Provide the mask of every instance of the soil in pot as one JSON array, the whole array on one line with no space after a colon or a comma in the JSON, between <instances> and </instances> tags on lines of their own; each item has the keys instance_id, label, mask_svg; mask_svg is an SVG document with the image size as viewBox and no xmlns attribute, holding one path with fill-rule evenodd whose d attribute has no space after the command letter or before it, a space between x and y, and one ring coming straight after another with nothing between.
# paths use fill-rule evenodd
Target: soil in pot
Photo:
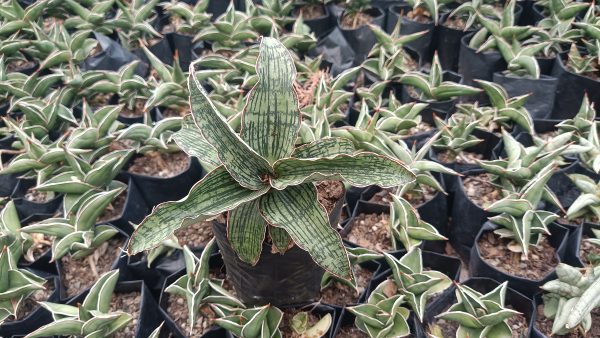
<instances>
[{"instance_id":1,"label":"soil in pot","mask_svg":"<svg viewBox=\"0 0 600 338\"><path fill-rule=\"evenodd\" d=\"M551 142L555 136L559 135L559 131L557 130L553 130L555 131L551 131L542 133L538 133L537 136L546 142Z\"/></svg>"},{"instance_id":2,"label":"soil in pot","mask_svg":"<svg viewBox=\"0 0 600 338\"><path fill-rule=\"evenodd\" d=\"M587 265L591 264L590 258L600 258L600 246L592 244L588 240L590 237L586 235L583 235L579 250L579 256L582 261Z\"/></svg>"},{"instance_id":3,"label":"soil in pot","mask_svg":"<svg viewBox=\"0 0 600 338\"><path fill-rule=\"evenodd\" d=\"M141 301L142 297L140 291L135 291L133 292L115 293L111 300L110 307L110 311L122 311L131 315L132 317L131 321L123 328L116 332L113 336L113 338L129 338L135 336L141 310Z\"/></svg>"},{"instance_id":4,"label":"soil in pot","mask_svg":"<svg viewBox=\"0 0 600 338\"><path fill-rule=\"evenodd\" d=\"M122 214L125 207L127 196L127 190L122 191L105 209L103 213L99 216L96 223L104 223L119 218Z\"/></svg>"},{"instance_id":5,"label":"soil in pot","mask_svg":"<svg viewBox=\"0 0 600 338\"><path fill-rule=\"evenodd\" d=\"M405 193L402 197L408 201L412 206L416 208L430 200L435 197L437 191L429 186L422 185L419 190L415 190ZM388 205L392 200L391 194L393 189L382 189L371 197L368 202L380 204L384 205Z\"/></svg>"},{"instance_id":6,"label":"soil in pot","mask_svg":"<svg viewBox=\"0 0 600 338\"><path fill-rule=\"evenodd\" d=\"M6 320L6 322L9 322L17 320L21 320L36 310L39 306L38 302L47 301L55 290L55 286L52 279L46 281L44 285L45 289L39 290L34 291L28 298L24 299L20 305L15 318L10 315Z\"/></svg>"},{"instance_id":7,"label":"soil in pot","mask_svg":"<svg viewBox=\"0 0 600 338\"><path fill-rule=\"evenodd\" d=\"M344 196L344 186L342 182L336 181L322 181L316 185L319 203L324 206L328 214L332 212L334 208L336 203Z\"/></svg>"},{"instance_id":8,"label":"soil in pot","mask_svg":"<svg viewBox=\"0 0 600 338\"><path fill-rule=\"evenodd\" d=\"M380 251L393 251L393 246L392 239L388 228L389 226L389 215L384 213L379 214L373 213L369 214L361 213L354 220L350 232L343 238L362 247L373 250Z\"/></svg>"},{"instance_id":9,"label":"soil in pot","mask_svg":"<svg viewBox=\"0 0 600 338\"><path fill-rule=\"evenodd\" d=\"M17 72L35 67L35 62L25 59L18 59L8 63L6 66L6 71L10 73L11 72Z\"/></svg>"},{"instance_id":10,"label":"soil in pot","mask_svg":"<svg viewBox=\"0 0 600 338\"><path fill-rule=\"evenodd\" d=\"M453 16L449 17L444 21L443 26L448 27L448 28L462 31L464 30L466 26L466 22L460 17L456 16Z\"/></svg>"},{"instance_id":11,"label":"soil in pot","mask_svg":"<svg viewBox=\"0 0 600 338\"><path fill-rule=\"evenodd\" d=\"M128 167L128 172L146 176L165 178L173 177L187 170L190 164L190 158L185 152L163 153L156 151L146 152L143 156L134 158L133 163Z\"/></svg>"},{"instance_id":12,"label":"soil in pot","mask_svg":"<svg viewBox=\"0 0 600 338\"><path fill-rule=\"evenodd\" d=\"M551 335L552 330L553 320L545 317L544 314L544 304L539 304L537 310L537 316L535 324L536 328L542 333L549 337L579 338L590 337L595 337L600 331L600 308L597 308L591 312L592 322L592 326L589 331L587 336L581 332L577 332L571 333L564 335Z\"/></svg>"},{"instance_id":13,"label":"soil in pot","mask_svg":"<svg viewBox=\"0 0 600 338\"><path fill-rule=\"evenodd\" d=\"M189 319L189 312L185 298L178 296L171 295L168 297L167 312L183 334L189 334L190 330L188 319ZM194 325L192 329L190 337L200 337L212 327L216 314L208 306L200 307L200 314L195 318Z\"/></svg>"},{"instance_id":14,"label":"soil in pot","mask_svg":"<svg viewBox=\"0 0 600 338\"><path fill-rule=\"evenodd\" d=\"M327 304L343 307L349 304L357 303L361 294L366 290L374 274L373 272L359 266L354 269L356 281L358 287L358 291L345 284L336 281L332 283L332 285L321 291L321 302Z\"/></svg>"},{"instance_id":15,"label":"soil in pot","mask_svg":"<svg viewBox=\"0 0 600 338\"><path fill-rule=\"evenodd\" d=\"M509 240L500 238L492 232L484 233L479 241L479 245L482 258L489 264L499 270L507 274L521 277L533 280L540 280L550 273L558 264L555 250L546 237L542 237L539 246L530 246L529 260L521 260L521 254L509 250Z\"/></svg>"},{"instance_id":16,"label":"soil in pot","mask_svg":"<svg viewBox=\"0 0 600 338\"><path fill-rule=\"evenodd\" d=\"M121 116L128 118L134 118L143 117L145 112L144 109L146 102L145 100L141 99L136 99L132 108L130 109L127 104L123 108L120 113Z\"/></svg>"},{"instance_id":17,"label":"soil in pot","mask_svg":"<svg viewBox=\"0 0 600 338\"><path fill-rule=\"evenodd\" d=\"M420 23L429 23L433 21L430 13L422 8L417 8L410 11L404 15L404 16L410 20Z\"/></svg>"},{"instance_id":18,"label":"soil in pot","mask_svg":"<svg viewBox=\"0 0 600 338\"><path fill-rule=\"evenodd\" d=\"M61 263L63 272L62 281L65 288L67 297L76 295L93 285L99 276L106 272L110 271L114 262L121 254L121 250L125 242L124 238L113 238L103 244L87 257L82 259L73 259L68 255L61 258Z\"/></svg>"},{"instance_id":19,"label":"soil in pot","mask_svg":"<svg viewBox=\"0 0 600 338\"><path fill-rule=\"evenodd\" d=\"M302 6L294 10L293 14L296 17L302 16L303 20L309 20L313 19L320 18L326 15L325 10L323 6L319 4L314 4L312 5L308 5Z\"/></svg>"},{"instance_id":20,"label":"soil in pot","mask_svg":"<svg viewBox=\"0 0 600 338\"><path fill-rule=\"evenodd\" d=\"M24 196L24 198L28 201L41 204L49 201L53 199L55 196L54 192L48 191L48 192L36 190L33 186L27 190L27 191Z\"/></svg>"},{"instance_id":21,"label":"soil in pot","mask_svg":"<svg viewBox=\"0 0 600 338\"><path fill-rule=\"evenodd\" d=\"M175 117L183 117L191 112L190 111L190 110L186 108L187 109L181 109L167 108L163 110L162 109L161 113L164 118Z\"/></svg>"},{"instance_id":22,"label":"soil in pot","mask_svg":"<svg viewBox=\"0 0 600 338\"><path fill-rule=\"evenodd\" d=\"M212 229L212 221L202 221L179 229L175 231L175 235L179 241L180 245L186 245L191 248L197 248L204 247L214 236ZM218 222L223 223L225 222L225 217L219 215L217 219Z\"/></svg>"},{"instance_id":23,"label":"soil in pot","mask_svg":"<svg viewBox=\"0 0 600 338\"><path fill-rule=\"evenodd\" d=\"M340 21L342 28L347 29L355 29L361 26L368 24L372 21L373 17L367 13L363 12L359 12L352 15L344 14Z\"/></svg>"},{"instance_id":24,"label":"soil in pot","mask_svg":"<svg viewBox=\"0 0 600 338\"><path fill-rule=\"evenodd\" d=\"M444 151L437 153L437 158L440 162L448 164L451 163L467 164L471 164L476 165L478 160L483 160L483 154L473 152L465 151L461 151L460 153L456 154L448 150L444 150Z\"/></svg>"},{"instance_id":25,"label":"soil in pot","mask_svg":"<svg viewBox=\"0 0 600 338\"><path fill-rule=\"evenodd\" d=\"M463 187L470 201L471 201L478 206L485 209L493 203L503 198L501 189L491 183L491 175L487 173L482 173L477 175L470 175L463 180Z\"/></svg>"},{"instance_id":26,"label":"soil in pot","mask_svg":"<svg viewBox=\"0 0 600 338\"><path fill-rule=\"evenodd\" d=\"M335 337L346 338L368 338L369 336L365 333L361 331L356 327L353 325L347 325L341 327L337 336Z\"/></svg>"},{"instance_id":27,"label":"soil in pot","mask_svg":"<svg viewBox=\"0 0 600 338\"><path fill-rule=\"evenodd\" d=\"M90 106L94 108L100 108L110 104L111 99L112 99L115 94L113 93L101 93L94 95L89 102Z\"/></svg>"},{"instance_id":28,"label":"soil in pot","mask_svg":"<svg viewBox=\"0 0 600 338\"><path fill-rule=\"evenodd\" d=\"M36 233L31 234L33 244L30 250L34 262L36 260L45 254L51 248L52 244L52 237L44 234Z\"/></svg>"}]
</instances>

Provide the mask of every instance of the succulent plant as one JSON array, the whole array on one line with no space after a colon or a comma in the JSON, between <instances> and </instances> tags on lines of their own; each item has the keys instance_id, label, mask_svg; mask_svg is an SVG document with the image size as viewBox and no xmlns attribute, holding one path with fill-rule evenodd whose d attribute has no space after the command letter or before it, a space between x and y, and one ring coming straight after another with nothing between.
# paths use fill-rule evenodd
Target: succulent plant
<instances>
[{"instance_id":1,"label":"succulent plant","mask_svg":"<svg viewBox=\"0 0 600 338\"><path fill-rule=\"evenodd\" d=\"M504 88L500 85L495 83L482 80L475 80L482 88L490 100L492 106L488 107L481 107L480 113L477 106L463 106L469 113L475 113L475 115L485 115L483 116L476 116L484 123L488 123L492 121L497 124L504 125L511 127L516 124L529 133L534 135L533 121L527 110L523 107L529 95L510 97Z\"/></svg>"},{"instance_id":2,"label":"succulent plant","mask_svg":"<svg viewBox=\"0 0 600 338\"><path fill-rule=\"evenodd\" d=\"M81 259L88 256L104 243L116 235L119 231L110 225L96 225L96 221L105 209L114 199L118 195L124 190L123 186L112 190L96 192L92 190L81 195L75 202L69 214L63 218L49 218L23 228L22 231L30 234L37 233L53 236L52 251L52 261L56 260L68 254L74 259Z\"/></svg>"},{"instance_id":3,"label":"succulent plant","mask_svg":"<svg viewBox=\"0 0 600 338\"><path fill-rule=\"evenodd\" d=\"M72 0L65 0L62 5L71 13L75 15L69 17L64 21L64 25L67 29L76 30L92 30L102 34L109 35L115 30L114 19L108 19L110 11L115 5L115 0L105 0L91 3L89 8L87 7L85 2L80 2Z\"/></svg>"},{"instance_id":4,"label":"succulent plant","mask_svg":"<svg viewBox=\"0 0 600 338\"><path fill-rule=\"evenodd\" d=\"M165 12L169 14L171 23L175 25L175 28L178 33L194 36L203 28L210 24L211 15L206 12L209 4L209 0L203 0L196 2L193 6L185 2L173 0L171 2L162 4Z\"/></svg>"},{"instance_id":5,"label":"succulent plant","mask_svg":"<svg viewBox=\"0 0 600 338\"><path fill-rule=\"evenodd\" d=\"M394 240L394 249L399 249L397 242L400 242L407 251L409 251L419 246L423 241L446 240L446 238L440 234L436 228L421 219L416 209L407 201L402 197L392 194L392 202L390 202L390 217L389 224Z\"/></svg>"},{"instance_id":6,"label":"succulent plant","mask_svg":"<svg viewBox=\"0 0 600 338\"><path fill-rule=\"evenodd\" d=\"M370 295L367 303L345 308L350 312L355 315L355 326L367 334L372 338L399 337L404 337L410 335L410 329L407 321L410 314L410 310L404 306L406 301L406 296L397 294L390 294L389 290L390 286L385 282L377 287Z\"/></svg>"},{"instance_id":7,"label":"succulent plant","mask_svg":"<svg viewBox=\"0 0 600 338\"><path fill-rule=\"evenodd\" d=\"M575 133L575 136L587 136L593 125L596 118L596 111L594 108L594 104L590 102L588 95L585 93L583 98L582 103L578 112L574 117L570 119L566 119L560 122L557 127L561 133L567 132L571 132Z\"/></svg>"},{"instance_id":8,"label":"succulent plant","mask_svg":"<svg viewBox=\"0 0 600 338\"><path fill-rule=\"evenodd\" d=\"M40 63L40 69L50 69L50 68L68 64L70 69L79 73L80 71L76 65L80 63L90 56L93 49L97 46L98 42L90 37L92 30L78 30L71 35L64 26L53 26L49 32L45 32L34 23L32 29L35 35L35 40L31 40L31 47L24 50L27 54L42 61Z\"/></svg>"},{"instance_id":9,"label":"succulent plant","mask_svg":"<svg viewBox=\"0 0 600 338\"><path fill-rule=\"evenodd\" d=\"M290 326L294 332L300 338L319 338L325 336L327 332L330 328L332 324L332 318L330 313L328 313L321 318L318 322L311 326L309 323L309 316L308 312L300 312L293 316L291 321Z\"/></svg>"},{"instance_id":10,"label":"succulent plant","mask_svg":"<svg viewBox=\"0 0 600 338\"><path fill-rule=\"evenodd\" d=\"M453 1L449 0L408 0L406 1L413 9L413 11L417 10L428 14L428 15L437 27L440 14L445 5L450 3Z\"/></svg>"},{"instance_id":11,"label":"succulent plant","mask_svg":"<svg viewBox=\"0 0 600 338\"><path fill-rule=\"evenodd\" d=\"M464 1L450 13L448 17L455 17L466 18L465 23L464 31L465 31L474 26L480 26L479 21L478 23L479 14L483 15L486 17L495 19L499 21L501 17L501 13L495 5L495 1L478 0Z\"/></svg>"},{"instance_id":12,"label":"succulent plant","mask_svg":"<svg viewBox=\"0 0 600 338\"><path fill-rule=\"evenodd\" d=\"M595 172L600 174L600 138L599 134L600 124L598 121L594 121L588 133L588 137L579 137L579 145L586 150L579 153L579 157L583 165L589 168Z\"/></svg>"},{"instance_id":13,"label":"succulent plant","mask_svg":"<svg viewBox=\"0 0 600 338\"><path fill-rule=\"evenodd\" d=\"M0 303L0 324L5 322L10 317L16 317L20 306L24 300L28 298L31 294L37 290L44 290L45 279L38 276L27 270L18 268L17 266L16 253L11 252L11 247L4 245L0 254L0 273L3 277L0 286L0 297L3 299Z\"/></svg>"},{"instance_id":14,"label":"succulent plant","mask_svg":"<svg viewBox=\"0 0 600 338\"><path fill-rule=\"evenodd\" d=\"M351 266L354 270L360 264L380 259L384 256L381 254L365 248L355 247L346 247ZM336 281L349 286L353 288L357 289L357 285L356 281L349 282L348 280L340 279L330 273L326 271L323 275L321 282L321 290L325 289L330 286Z\"/></svg>"},{"instance_id":15,"label":"succulent plant","mask_svg":"<svg viewBox=\"0 0 600 338\"><path fill-rule=\"evenodd\" d=\"M31 24L35 22L43 13L46 6L45 2L33 3L25 8L16 0L11 0L3 3L3 4L0 8L0 16L3 20L3 24L0 30L0 36L5 37L18 32L18 31L30 28Z\"/></svg>"},{"instance_id":16,"label":"succulent plant","mask_svg":"<svg viewBox=\"0 0 600 338\"><path fill-rule=\"evenodd\" d=\"M222 50L237 50L241 49L246 41L255 41L259 36L250 23L248 15L236 10L231 2L225 13L218 17L211 25L204 28L195 36L194 41L209 41L212 45L212 50L216 52ZM266 22L270 25L272 23Z\"/></svg>"},{"instance_id":17,"label":"succulent plant","mask_svg":"<svg viewBox=\"0 0 600 338\"><path fill-rule=\"evenodd\" d=\"M479 121L474 119L470 116L452 115L446 122L435 116L435 123L438 130L440 130L440 137L437 138L433 144L433 147L438 151L446 151L449 155L449 161L454 162L461 152L482 142L483 141L472 134L479 126Z\"/></svg>"},{"instance_id":18,"label":"succulent plant","mask_svg":"<svg viewBox=\"0 0 600 338\"><path fill-rule=\"evenodd\" d=\"M46 337L56 335L65 335L79 337L109 337L127 325L132 319L132 315L122 311L110 311L111 300L119 275L119 270L113 270L102 275L90 289L82 304L76 306L46 302L41 302L40 305L49 311L52 315L54 321L38 329L26 336L28 338Z\"/></svg>"},{"instance_id":19,"label":"succulent plant","mask_svg":"<svg viewBox=\"0 0 600 338\"><path fill-rule=\"evenodd\" d=\"M600 230L596 229L591 229L592 231L593 237L588 238L583 240L591 244L595 247L599 247L600 249ZM600 265L600 255L599 255L592 252L587 254L587 258L590 263L594 266L596 266Z\"/></svg>"},{"instance_id":20,"label":"succulent plant","mask_svg":"<svg viewBox=\"0 0 600 338\"><path fill-rule=\"evenodd\" d=\"M214 280L209 277L209 263L210 255L215 251L216 243L214 239L207 244L199 258L185 245L183 249L186 269L186 273L166 288L165 292L185 298L189 313L188 319L190 330L190 334L193 334L194 323L197 317L200 313L200 308L212 304L218 304L226 306L244 308L243 304L227 291L222 286L223 281Z\"/></svg>"},{"instance_id":21,"label":"succulent plant","mask_svg":"<svg viewBox=\"0 0 600 338\"><path fill-rule=\"evenodd\" d=\"M544 284L541 288L547 292L542 295L544 303L544 316L553 320L552 334L562 335L579 330L579 327L585 333L589 331L592 325L591 311L599 306L598 295L600 291L600 266L579 269L560 262L556 269L558 279L550 281Z\"/></svg>"},{"instance_id":22,"label":"succulent plant","mask_svg":"<svg viewBox=\"0 0 600 338\"><path fill-rule=\"evenodd\" d=\"M540 68L535 56L543 51L549 44L549 42L542 42L526 45L522 44L517 40L510 40L499 36L495 36L496 47L497 47L507 64L507 72L515 76L524 77L529 77L535 79L539 79L541 75Z\"/></svg>"},{"instance_id":23,"label":"succulent plant","mask_svg":"<svg viewBox=\"0 0 600 338\"><path fill-rule=\"evenodd\" d=\"M89 163L95 162L95 161L109 152L111 144L116 138L115 132L124 127L117 119L123 106L107 105L94 111L91 106L84 101L82 108L82 116L81 121L77 127L71 130L66 142L66 148L73 154L78 155Z\"/></svg>"},{"instance_id":24,"label":"succulent plant","mask_svg":"<svg viewBox=\"0 0 600 338\"><path fill-rule=\"evenodd\" d=\"M283 337L279 328L283 318L283 312L274 306L268 305L247 309L239 308L229 308L217 306L213 306L213 308L220 318L215 319L215 323L229 331L237 337L244 338L257 338L262 337L279 338Z\"/></svg>"},{"instance_id":25,"label":"succulent plant","mask_svg":"<svg viewBox=\"0 0 600 338\"><path fill-rule=\"evenodd\" d=\"M570 0L539 0L534 3L538 6L541 7L546 15L542 21L550 22L563 21L575 18L576 15L590 6L588 3L583 3Z\"/></svg>"},{"instance_id":26,"label":"succulent plant","mask_svg":"<svg viewBox=\"0 0 600 338\"><path fill-rule=\"evenodd\" d=\"M128 253L133 254L153 247L182 225L182 221L206 219L229 210L228 238L234 250L243 261L253 264L257 262L262 249L263 235L268 227L277 251L284 252L294 243L311 254L316 263L340 278L352 280L352 272L339 234L330 226L325 211L317 202L316 189L312 182L330 179L343 180L357 186L371 185L398 186L413 180L413 174L398 161L371 153L361 153L350 155L353 151L349 142L334 138L324 139L293 149L300 124L300 116L293 87L295 72L292 60L284 46L275 39L264 37L261 43L261 52L256 70L261 79L250 92L242 120L241 136L235 133L211 103L205 91L194 76L194 64L190 68L189 85L194 121L204 139L195 140L191 148L205 141L216 150L221 165L208 174L192 188L187 197L179 201L160 204L136 229L129 243ZM270 116L279 116L273 121L266 113ZM276 134L265 131L278 130Z\"/></svg>"},{"instance_id":27,"label":"succulent plant","mask_svg":"<svg viewBox=\"0 0 600 338\"><path fill-rule=\"evenodd\" d=\"M442 68L439 62L439 57L435 53L429 74L418 72L410 72L401 76L399 80L402 84L411 86L418 91L419 99L426 101L442 101L452 99L461 96L475 95L482 91L481 89L449 81L443 81L443 75Z\"/></svg>"},{"instance_id":28,"label":"succulent plant","mask_svg":"<svg viewBox=\"0 0 600 338\"><path fill-rule=\"evenodd\" d=\"M8 248L14 262L18 262L23 255L29 261L33 261L32 253L29 250L33 244L33 238L28 234L21 231L21 223L15 205L13 201L8 201L0 213L0 245Z\"/></svg>"},{"instance_id":29,"label":"succulent plant","mask_svg":"<svg viewBox=\"0 0 600 338\"><path fill-rule=\"evenodd\" d=\"M146 153L151 151L170 152L176 152L180 151L179 147L172 141L172 136L181 128L183 119L179 117L169 117L156 122L153 127L149 121L146 123L133 124L119 132L117 139L119 141L130 141L131 145L136 148L137 153Z\"/></svg>"},{"instance_id":30,"label":"succulent plant","mask_svg":"<svg viewBox=\"0 0 600 338\"><path fill-rule=\"evenodd\" d=\"M465 285L456 284L456 295L458 302L454 304L445 312L437 316L437 318L460 323L456 334L457 338L509 337L513 337L513 333L511 327L507 324L506 320L520 313L505 307L505 301L508 282L504 282L490 292L483 294Z\"/></svg>"},{"instance_id":31,"label":"succulent plant","mask_svg":"<svg viewBox=\"0 0 600 338\"><path fill-rule=\"evenodd\" d=\"M569 208L567 212L567 218L570 219L582 218L587 221L591 221L593 217L600 220L600 182L595 182L588 176L580 174L570 174L569 177L581 192L581 193Z\"/></svg>"},{"instance_id":32,"label":"succulent plant","mask_svg":"<svg viewBox=\"0 0 600 338\"><path fill-rule=\"evenodd\" d=\"M143 47L144 52L149 60L153 70L155 71L158 78L154 78L150 80L151 94L147 100L143 111L148 111L153 108L160 106L173 108L178 111L189 107L188 99L189 93L186 83L186 74L181 68L177 57L175 57L173 66L165 64L160 60L150 51L145 47Z\"/></svg>"},{"instance_id":33,"label":"succulent plant","mask_svg":"<svg viewBox=\"0 0 600 338\"><path fill-rule=\"evenodd\" d=\"M399 259L396 258L390 254L384 253L386 261L391 268L393 275L393 280L389 280L385 283L394 283L399 294L404 296L405 300L416 315L419 320L423 320L427 299L451 286L452 282L449 277L439 271L431 270L424 270L421 249L417 247L413 249Z\"/></svg>"},{"instance_id":34,"label":"succulent plant","mask_svg":"<svg viewBox=\"0 0 600 338\"><path fill-rule=\"evenodd\" d=\"M567 61L567 65L569 69L578 74L583 74L590 73L598 71L598 66L597 57L592 54L582 54L577 47L576 44L572 44L568 54Z\"/></svg>"},{"instance_id":35,"label":"succulent plant","mask_svg":"<svg viewBox=\"0 0 600 338\"><path fill-rule=\"evenodd\" d=\"M528 260L529 247L532 245L538 245L543 235L551 234L546 226L557 219L558 215L548 211L538 209L538 205L544 196L548 194L546 184L551 177L554 171L554 164L550 163L538 171L535 176L530 179L525 186L514 192L509 193L502 199L491 204L486 210L493 213L501 213L488 219L502 228L493 231L502 238L512 239L517 245L508 245L509 249L521 253L524 260Z\"/></svg>"},{"instance_id":36,"label":"succulent plant","mask_svg":"<svg viewBox=\"0 0 600 338\"><path fill-rule=\"evenodd\" d=\"M148 40L163 37L154 27L151 23L151 18L156 15L154 9L160 0L151 0L147 1L141 0L135 0L129 1L117 0L116 3L119 9L117 13L116 19L114 19L114 24L117 28L117 33L122 44L129 49L139 48L146 45Z\"/></svg>"}]
</instances>

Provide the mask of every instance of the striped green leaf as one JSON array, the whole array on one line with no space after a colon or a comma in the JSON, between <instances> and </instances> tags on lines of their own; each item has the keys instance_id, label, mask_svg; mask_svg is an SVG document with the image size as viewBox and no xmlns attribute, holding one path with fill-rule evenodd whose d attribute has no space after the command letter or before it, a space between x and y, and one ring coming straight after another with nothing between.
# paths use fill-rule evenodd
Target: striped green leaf
<instances>
[{"instance_id":1,"label":"striped green leaf","mask_svg":"<svg viewBox=\"0 0 600 338\"><path fill-rule=\"evenodd\" d=\"M131 238L127 249L130 255L149 249L159 244L172 233L181 226L186 219L193 218L197 220L206 219L210 217L232 209L245 202L250 201L266 193L270 188L266 186L259 190L252 190L241 187L237 181L222 167L218 167L193 186L187 196L181 200L159 204L150 215L146 217L136 229Z\"/></svg>"},{"instance_id":2,"label":"striped green leaf","mask_svg":"<svg viewBox=\"0 0 600 338\"><path fill-rule=\"evenodd\" d=\"M242 261L254 265L258 262L262 249L262 244L265 238L266 228L267 224L260 214L258 206L258 198L240 205L229 213L227 228L227 233L228 239L232 247Z\"/></svg>"},{"instance_id":3,"label":"striped green leaf","mask_svg":"<svg viewBox=\"0 0 600 338\"><path fill-rule=\"evenodd\" d=\"M399 161L380 155L365 152L353 156L349 155L340 155L328 158L312 159L301 159L291 158L279 160L274 165L276 177L271 179L271 185L277 189L284 189L289 186L310 182L328 180L341 180L357 186L377 185L383 187L392 187L407 184L415 179L415 175Z\"/></svg>"},{"instance_id":4,"label":"striped green leaf","mask_svg":"<svg viewBox=\"0 0 600 338\"><path fill-rule=\"evenodd\" d=\"M352 154L355 150L353 143L349 139L343 138L332 138L323 138L296 148L291 157L304 159L311 158L320 158L333 156L343 154Z\"/></svg>"},{"instance_id":5,"label":"striped green leaf","mask_svg":"<svg viewBox=\"0 0 600 338\"><path fill-rule=\"evenodd\" d=\"M296 70L290 54L284 45L275 38L263 37L260 46L259 58L256 67L259 80L249 93L248 100L242 118L242 130L240 135L247 144L265 159L272 163L281 158L289 157L292 153L300 125L300 115L297 96L293 85L296 75Z\"/></svg>"},{"instance_id":6,"label":"striped green leaf","mask_svg":"<svg viewBox=\"0 0 600 338\"><path fill-rule=\"evenodd\" d=\"M182 150L190 156L197 157L198 159L203 165L213 169L219 166L220 164L216 150L206 140L194 122L192 115L188 115L184 117L182 124L182 128L171 137Z\"/></svg>"},{"instance_id":7,"label":"striped green leaf","mask_svg":"<svg viewBox=\"0 0 600 338\"><path fill-rule=\"evenodd\" d=\"M347 280L353 280L352 273L348 257L339 234L330 226L325 209L317 201L317 191L313 183L309 183L296 186L291 186L284 190L272 190L260 199L260 211L267 222L271 225L284 228L299 248L307 251L316 263L327 271L340 278Z\"/></svg>"},{"instance_id":8,"label":"striped green leaf","mask_svg":"<svg viewBox=\"0 0 600 338\"><path fill-rule=\"evenodd\" d=\"M214 147L217 153L219 160L235 180L244 187L255 190L261 190L265 185L262 181L262 177L272 171L269 162L258 154L236 134L224 118L220 115L215 107L208 97L208 95L197 79L194 75L193 63L190 67L190 75L188 81L191 105L194 120L207 142Z\"/></svg>"},{"instance_id":9,"label":"striped green leaf","mask_svg":"<svg viewBox=\"0 0 600 338\"><path fill-rule=\"evenodd\" d=\"M284 229L279 227L269 226L268 229L271 240L274 247L273 249L282 254L286 252L290 248L293 246L293 241L289 235Z\"/></svg>"}]
</instances>

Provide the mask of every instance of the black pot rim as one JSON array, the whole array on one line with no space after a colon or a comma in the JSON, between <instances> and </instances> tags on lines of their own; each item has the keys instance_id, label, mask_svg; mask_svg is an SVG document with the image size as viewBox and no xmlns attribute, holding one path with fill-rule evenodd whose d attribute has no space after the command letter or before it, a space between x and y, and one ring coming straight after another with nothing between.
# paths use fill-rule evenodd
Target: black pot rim
<instances>
[{"instance_id":1,"label":"black pot rim","mask_svg":"<svg viewBox=\"0 0 600 338\"><path fill-rule=\"evenodd\" d=\"M600 80L590 78L574 72L567 68L563 58L568 58L568 55L560 56L561 55L557 56L555 60L556 60L555 64L557 64L563 72L566 72L572 76L576 77L578 80L585 81L594 82L592 83L600 84Z\"/></svg>"},{"instance_id":2,"label":"black pot rim","mask_svg":"<svg viewBox=\"0 0 600 338\"><path fill-rule=\"evenodd\" d=\"M503 70L505 71L498 71L493 73L493 76L496 77L507 78L511 79L520 80L546 82L558 82L558 78L553 76L544 74L540 74L540 77L537 79L526 77L516 76L512 74L506 74L507 70Z\"/></svg>"}]
</instances>

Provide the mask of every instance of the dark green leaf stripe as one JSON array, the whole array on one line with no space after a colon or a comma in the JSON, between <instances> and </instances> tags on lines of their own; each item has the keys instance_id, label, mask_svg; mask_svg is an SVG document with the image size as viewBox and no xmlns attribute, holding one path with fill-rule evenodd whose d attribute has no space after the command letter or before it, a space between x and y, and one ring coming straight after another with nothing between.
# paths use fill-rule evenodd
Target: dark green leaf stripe
<instances>
[{"instance_id":1,"label":"dark green leaf stripe","mask_svg":"<svg viewBox=\"0 0 600 338\"><path fill-rule=\"evenodd\" d=\"M234 208L243 203L254 199L266 193L270 188L266 186L259 190L251 190L241 187L237 181L222 167L218 167L193 186L188 195L183 200L162 203L155 207L151 214L145 218L132 235L128 248L128 254L132 255L151 248L157 245L177 229L187 218L194 218L199 220L208 218Z\"/></svg>"},{"instance_id":2,"label":"dark green leaf stripe","mask_svg":"<svg viewBox=\"0 0 600 338\"><path fill-rule=\"evenodd\" d=\"M191 105L194 120L207 142L213 146L217 152L220 161L231 175L243 186L247 188L256 190L261 189L264 185L261 178L264 174L272 171L270 164L245 143L233 130L222 116L218 112L208 97L208 95L194 75L193 63L190 67L190 75L188 79Z\"/></svg>"},{"instance_id":3,"label":"dark green leaf stripe","mask_svg":"<svg viewBox=\"0 0 600 338\"><path fill-rule=\"evenodd\" d=\"M242 118L242 128L240 134L243 140L259 154L271 163L291 155L300 125L300 115L297 96L293 85L296 75L295 65L288 50L276 39L263 36L260 47L260 52L256 68L259 79L257 83L250 92L248 100Z\"/></svg>"},{"instance_id":4,"label":"dark green leaf stripe","mask_svg":"<svg viewBox=\"0 0 600 338\"><path fill-rule=\"evenodd\" d=\"M293 245L293 241L289 235L284 229L279 227L269 226L269 234L271 238L273 244L275 248L279 253L283 254Z\"/></svg>"},{"instance_id":5,"label":"dark green leaf stripe","mask_svg":"<svg viewBox=\"0 0 600 338\"><path fill-rule=\"evenodd\" d=\"M262 217L258 208L258 198L240 205L236 208L229 212L227 227L227 233L230 244L241 260L254 266L259 260L266 231L267 224Z\"/></svg>"},{"instance_id":6,"label":"dark green leaf stripe","mask_svg":"<svg viewBox=\"0 0 600 338\"><path fill-rule=\"evenodd\" d=\"M372 153L360 153L355 155L339 155L331 158L309 159L300 159L290 158L279 160L274 165L276 178L271 179L271 185L277 189L283 189L289 186L309 182L328 180L341 180L357 186L377 185L383 187L390 187L399 186L415 180L414 174L401 163L393 159Z\"/></svg>"},{"instance_id":7,"label":"dark green leaf stripe","mask_svg":"<svg viewBox=\"0 0 600 338\"><path fill-rule=\"evenodd\" d=\"M216 150L207 142L195 124L191 115L188 115L183 119L182 128L172 136L173 139L180 148L190 156L197 157L201 162L206 163L215 167L219 166L220 164Z\"/></svg>"},{"instance_id":8,"label":"dark green leaf stripe","mask_svg":"<svg viewBox=\"0 0 600 338\"><path fill-rule=\"evenodd\" d=\"M269 224L283 228L300 248L307 251L316 263L329 272L341 278L348 280L352 279L350 264L340 236L330 225L324 207L317 201L317 191L313 183L309 183L290 187L284 190L272 190L260 199L260 210L264 218Z\"/></svg>"},{"instance_id":9,"label":"dark green leaf stripe","mask_svg":"<svg viewBox=\"0 0 600 338\"><path fill-rule=\"evenodd\" d=\"M343 154L351 154L356 150L351 140L343 138L323 138L296 148L291 157L304 159L311 158L320 158L333 156Z\"/></svg>"}]
</instances>

